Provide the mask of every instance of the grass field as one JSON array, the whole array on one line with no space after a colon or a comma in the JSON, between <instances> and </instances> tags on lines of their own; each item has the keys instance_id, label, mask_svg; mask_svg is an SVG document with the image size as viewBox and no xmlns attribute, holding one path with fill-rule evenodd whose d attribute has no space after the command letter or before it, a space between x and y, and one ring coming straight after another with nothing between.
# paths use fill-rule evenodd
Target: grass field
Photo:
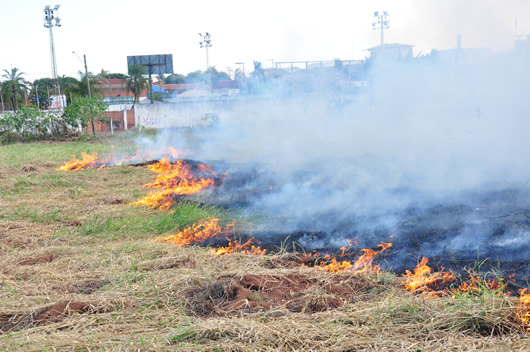
<instances>
[{"instance_id":1,"label":"grass field","mask_svg":"<svg viewBox=\"0 0 530 352\"><path fill-rule=\"evenodd\" d=\"M346 273L336 274L302 267L292 254L281 253L258 256L235 254L220 256L211 254L207 248L193 246L182 248L152 240L213 216L229 221L228 212L222 209L183 202L172 213L128 205L148 192L144 185L153 180L153 173L143 167L116 167L68 172L56 171L57 167L82 152L109 153L108 139L81 142L18 144L0 147L0 350L13 351L97 350L186 351L455 351L530 351L530 339L516 315L517 297L498 296L486 289L474 296L445 297L439 298L412 296L402 288L402 279L390 273L360 277ZM112 141L126 149L128 140L123 136Z\"/></svg>"}]
</instances>

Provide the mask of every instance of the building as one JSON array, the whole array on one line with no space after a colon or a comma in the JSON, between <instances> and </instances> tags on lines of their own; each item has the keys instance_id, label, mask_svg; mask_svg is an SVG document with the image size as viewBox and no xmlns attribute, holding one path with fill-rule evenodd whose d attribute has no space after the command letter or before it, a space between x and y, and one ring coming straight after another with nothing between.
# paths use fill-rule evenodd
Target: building
<instances>
[{"instance_id":1,"label":"building","mask_svg":"<svg viewBox=\"0 0 530 352\"><path fill-rule=\"evenodd\" d=\"M370 53L370 60L381 61L381 60L388 61L399 61L408 60L413 58L413 45L394 43L384 44L367 49Z\"/></svg>"}]
</instances>

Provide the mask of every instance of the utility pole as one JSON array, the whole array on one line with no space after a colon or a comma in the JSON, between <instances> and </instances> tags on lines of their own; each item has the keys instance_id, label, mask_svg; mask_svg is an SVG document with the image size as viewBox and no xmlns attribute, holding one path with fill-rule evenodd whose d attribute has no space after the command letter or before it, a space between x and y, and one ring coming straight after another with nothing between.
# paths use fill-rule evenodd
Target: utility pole
<instances>
[{"instance_id":1,"label":"utility pole","mask_svg":"<svg viewBox=\"0 0 530 352\"><path fill-rule=\"evenodd\" d=\"M0 81L0 100L2 108L2 112L6 111L4 109L4 102L3 100L2 85Z\"/></svg>"},{"instance_id":2,"label":"utility pole","mask_svg":"<svg viewBox=\"0 0 530 352\"><path fill-rule=\"evenodd\" d=\"M91 93L90 83L89 79L87 65L86 56L84 53L83 57L84 61L85 75L87 82L88 94L90 99L92 98Z\"/></svg>"},{"instance_id":3,"label":"utility pole","mask_svg":"<svg viewBox=\"0 0 530 352\"><path fill-rule=\"evenodd\" d=\"M377 30L380 29L381 33L381 46L383 46L384 42L384 29L388 29L389 27L389 15L385 10L381 13L375 10L374 15L374 23L372 23L373 29L373 30Z\"/></svg>"},{"instance_id":4,"label":"utility pole","mask_svg":"<svg viewBox=\"0 0 530 352\"><path fill-rule=\"evenodd\" d=\"M85 76L87 81L88 93L90 99L92 98L91 93L90 83L89 79L87 65L86 56L84 53L83 58L84 58ZM93 135L96 135L95 125L94 120L94 118L91 118L91 124L93 131Z\"/></svg>"},{"instance_id":5,"label":"utility pole","mask_svg":"<svg viewBox=\"0 0 530 352\"><path fill-rule=\"evenodd\" d=\"M38 85L39 84L35 83L35 87L36 103L37 107L40 109L39 95L38 90Z\"/></svg>"},{"instance_id":6,"label":"utility pole","mask_svg":"<svg viewBox=\"0 0 530 352\"><path fill-rule=\"evenodd\" d=\"M82 63L84 64L85 72L85 77L87 81L87 83L88 95L90 99L92 98L91 93L90 82L88 74L88 71L86 58L86 54L84 54ZM93 132L93 135L96 135L95 124L93 119L91 119L91 124ZM79 60L81 61L80 57L79 57L75 51L72 51L72 53L76 55Z\"/></svg>"},{"instance_id":7,"label":"utility pole","mask_svg":"<svg viewBox=\"0 0 530 352\"><path fill-rule=\"evenodd\" d=\"M207 72L210 66L209 65L208 48L212 46L211 41L211 36L207 31L204 36L200 33L199 32L199 36L203 39L200 43L199 41L200 47L201 48L205 48L206 52L206 70Z\"/></svg>"},{"instance_id":8,"label":"utility pole","mask_svg":"<svg viewBox=\"0 0 530 352\"><path fill-rule=\"evenodd\" d=\"M54 81L55 89L55 93L60 97L60 88L58 80L57 66L54 46L53 33L52 29L54 26L61 27L60 18L56 16L55 12L59 9L60 5L56 5L53 9L47 4L44 9L44 15L45 13L44 22L44 27L49 29L50 43L51 68L52 70L52 78Z\"/></svg>"}]
</instances>

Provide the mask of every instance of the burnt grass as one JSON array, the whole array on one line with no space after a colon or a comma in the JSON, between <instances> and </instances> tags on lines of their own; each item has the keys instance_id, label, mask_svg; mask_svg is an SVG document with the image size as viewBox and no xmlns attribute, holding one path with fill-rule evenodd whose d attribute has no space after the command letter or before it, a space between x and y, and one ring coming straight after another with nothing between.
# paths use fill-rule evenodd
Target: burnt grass
<instances>
[{"instance_id":1,"label":"burnt grass","mask_svg":"<svg viewBox=\"0 0 530 352\"><path fill-rule=\"evenodd\" d=\"M490 272L506 277L510 275L521 285L526 284L530 275L530 241L524 239L525 234L530 233L530 192L524 187L492 191L474 190L463 192L450 201L416 204L412 203L406 208L389 213L375 214L371 216L349 216L345 221L343 215L325 211L318 216L326 225L320 228L313 219L302 220L297 224L298 230L286 232L279 225L273 225L267 230L244 230L234 236L244 242L254 236L254 242L271 252L282 250L308 252L315 251L322 254L337 254L341 245L337 245L337 239L351 239L356 235L362 240L359 247L351 249L346 261L360 254L359 248L376 248L381 241L391 242L395 245L378 256L378 262L382 268L400 274L413 269L423 256L429 257L429 265L435 269L443 267L456 273L463 273L471 269L481 272ZM273 173L259 166L232 166L222 162L206 162L219 174L224 175L220 181L204 195L184 197L202 203L222 207L243 214L250 208L254 209L262 197L275 192L282 187ZM222 238L205 241L203 245L217 246L227 244ZM396 189L389 192L410 196L411 190ZM390 218L395 219L391 225L385 225L381 219ZM301 180L308 176L301 174ZM512 237L519 238L512 242Z\"/></svg>"}]
</instances>

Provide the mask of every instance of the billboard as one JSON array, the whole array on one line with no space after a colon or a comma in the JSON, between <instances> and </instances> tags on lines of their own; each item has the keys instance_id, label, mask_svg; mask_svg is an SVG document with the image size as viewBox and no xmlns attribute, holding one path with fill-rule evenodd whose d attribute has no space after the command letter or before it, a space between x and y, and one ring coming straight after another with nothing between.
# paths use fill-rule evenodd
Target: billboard
<instances>
[{"instance_id":1,"label":"billboard","mask_svg":"<svg viewBox=\"0 0 530 352\"><path fill-rule=\"evenodd\" d=\"M50 98L49 107L47 108L52 109L62 109L66 107L66 96L64 95L51 95Z\"/></svg>"},{"instance_id":2,"label":"billboard","mask_svg":"<svg viewBox=\"0 0 530 352\"><path fill-rule=\"evenodd\" d=\"M145 67L148 74L173 74L173 62L171 54L166 54L164 55L151 55L131 56L127 56L127 63L128 67L134 64L139 64Z\"/></svg>"}]
</instances>

